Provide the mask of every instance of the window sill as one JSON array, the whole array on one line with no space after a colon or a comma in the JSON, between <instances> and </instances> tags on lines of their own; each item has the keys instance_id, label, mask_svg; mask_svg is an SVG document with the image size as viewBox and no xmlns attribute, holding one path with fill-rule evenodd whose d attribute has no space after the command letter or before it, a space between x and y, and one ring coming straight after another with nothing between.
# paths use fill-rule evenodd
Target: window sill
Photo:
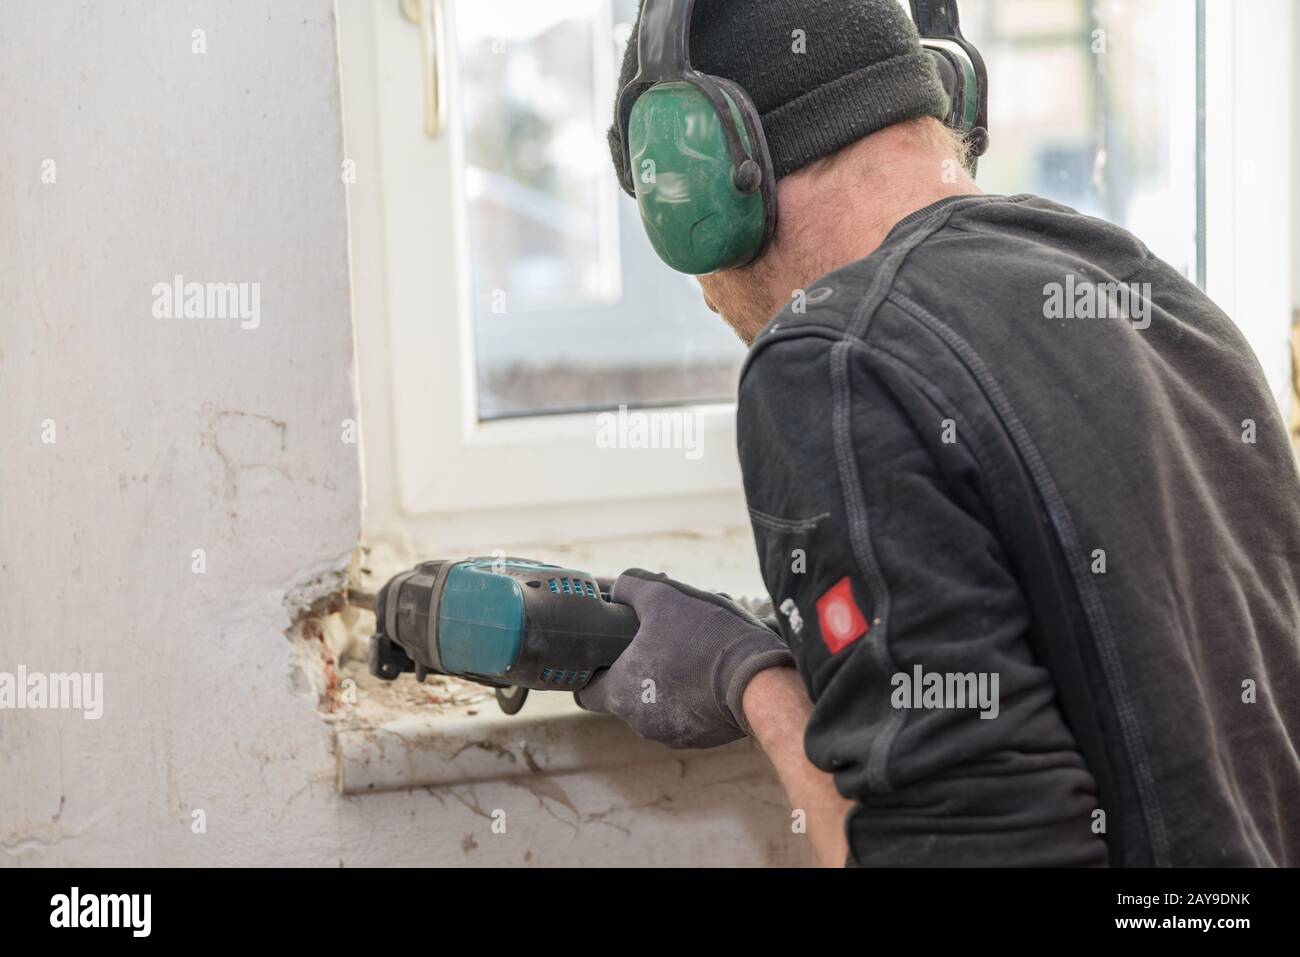
<instances>
[{"instance_id":1,"label":"window sill","mask_svg":"<svg viewBox=\"0 0 1300 957\"><path fill-rule=\"evenodd\" d=\"M443 701L449 682L431 678L421 686L408 675L390 684L366 679L361 663L349 662L342 667L343 681L354 680L356 704L344 706L334 716L338 790L343 796L422 788L438 788L547 775L611 771L626 767L678 762L685 777L689 765L707 761L710 776L730 777L768 767L762 752L745 741L706 751L676 751L638 737L617 719L580 710L567 693L534 692L518 715L502 714L489 690L460 681L456 704L434 704L430 696Z\"/></svg>"},{"instance_id":2,"label":"window sill","mask_svg":"<svg viewBox=\"0 0 1300 957\"><path fill-rule=\"evenodd\" d=\"M764 754L747 741L709 750L679 751L640 738L617 719L581 710L568 692L534 692L516 716L501 712L490 689L466 681L435 675L418 684L409 673L390 683L370 676L366 664L368 636L374 631L371 612L352 608L318 629L337 668L332 691L322 698L334 729L338 788L344 796L420 788L438 788L547 775L599 772L675 762L709 780L772 772ZM741 527L590 542L567 542L507 548L507 554L523 554L605 575L638 564L666 572L698 586L744 596L762 593L749 529ZM369 592L434 550L417 546L396 547L389 541L370 545L360 583Z\"/></svg>"}]
</instances>

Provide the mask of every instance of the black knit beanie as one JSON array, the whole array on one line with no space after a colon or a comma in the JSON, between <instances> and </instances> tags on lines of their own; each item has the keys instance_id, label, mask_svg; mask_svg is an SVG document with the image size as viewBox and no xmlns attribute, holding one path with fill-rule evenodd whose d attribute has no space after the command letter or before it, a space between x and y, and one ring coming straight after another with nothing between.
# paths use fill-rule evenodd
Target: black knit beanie
<instances>
[{"instance_id":1,"label":"black knit beanie","mask_svg":"<svg viewBox=\"0 0 1300 957\"><path fill-rule=\"evenodd\" d=\"M946 117L949 105L932 59L921 49L917 30L898 0L697 0L691 19L690 61L696 70L737 82L746 90L759 113L778 179L863 137L892 124L920 116ZM637 39L641 21L640 13L623 57L619 90L638 72ZM624 168L617 119L608 136L616 171Z\"/></svg>"}]
</instances>

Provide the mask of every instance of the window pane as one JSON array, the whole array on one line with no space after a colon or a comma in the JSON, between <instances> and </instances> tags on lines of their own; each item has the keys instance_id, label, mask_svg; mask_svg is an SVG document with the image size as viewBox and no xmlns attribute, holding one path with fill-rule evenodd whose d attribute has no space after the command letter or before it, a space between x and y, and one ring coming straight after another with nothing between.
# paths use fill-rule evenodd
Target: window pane
<instances>
[{"instance_id":1,"label":"window pane","mask_svg":"<svg viewBox=\"0 0 1300 957\"><path fill-rule=\"evenodd\" d=\"M671 272L658 261L640 227L634 203L619 191L606 146L620 56L636 12L632 0L479 0L455 4L462 85L461 101L466 131L466 183L480 419L632 405L732 399L744 349L722 321L705 308L695 279Z\"/></svg>"},{"instance_id":2,"label":"window pane","mask_svg":"<svg viewBox=\"0 0 1300 957\"><path fill-rule=\"evenodd\" d=\"M477 0L455 3L466 138L465 172L480 418L732 398L743 348L721 321L703 306L696 281L661 266L640 229L634 204L618 190L605 145L619 61L635 12L635 0ZM1187 0L962 0L963 29L982 51L990 73L991 152L980 162L979 185L989 193L1034 192L1127 227L1176 268L1195 279L1197 241L1195 4Z\"/></svg>"},{"instance_id":3,"label":"window pane","mask_svg":"<svg viewBox=\"0 0 1300 957\"><path fill-rule=\"evenodd\" d=\"M980 163L978 182L987 193L1032 192L1126 227L1181 273L1197 280L1196 83L1195 2L1183 0L961 0L962 30L981 52L990 75L991 150Z\"/></svg>"}]
</instances>

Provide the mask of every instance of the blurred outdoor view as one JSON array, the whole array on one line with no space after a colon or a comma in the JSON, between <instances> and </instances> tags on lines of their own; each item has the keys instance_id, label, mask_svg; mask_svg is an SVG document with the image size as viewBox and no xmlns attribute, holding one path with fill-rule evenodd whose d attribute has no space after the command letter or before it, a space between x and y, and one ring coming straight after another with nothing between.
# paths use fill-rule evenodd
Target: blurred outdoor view
<instances>
[{"instance_id":1,"label":"blurred outdoor view","mask_svg":"<svg viewBox=\"0 0 1300 957\"><path fill-rule=\"evenodd\" d=\"M465 130L466 182L480 419L616 407L732 400L744 348L719 318L705 308L695 280L660 265L640 229L635 203L618 189L606 141L620 59L635 13L635 0L458 0L454 6ZM1187 0L962 0L963 31L978 45L989 67L991 146L977 179L987 193L1033 192L1129 227L1176 268L1195 278L1197 239L1195 2Z\"/></svg>"}]
</instances>

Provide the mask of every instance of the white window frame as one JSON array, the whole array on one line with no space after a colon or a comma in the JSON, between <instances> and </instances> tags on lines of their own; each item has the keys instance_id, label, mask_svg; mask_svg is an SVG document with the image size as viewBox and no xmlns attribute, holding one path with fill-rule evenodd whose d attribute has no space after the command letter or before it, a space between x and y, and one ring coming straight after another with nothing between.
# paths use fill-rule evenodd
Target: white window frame
<instances>
[{"instance_id":1,"label":"white window frame","mask_svg":"<svg viewBox=\"0 0 1300 957\"><path fill-rule=\"evenodd\" d=\"M364 248L353 228L353 274L359 283L383 278L385 323L357 314L358 352L372 348L378 335L387 343L389 396L380 397L361 375L367 442L391 443L389 466L397 485L390 505L437 537L469 542L540 540L552 535L587 537L745 522L732 402L674 408L698 417L703 453L693 459L674 449L607 449L598 447L599 412L478 421L466 207L463 200L464 126L458 108L457 57L442 55L439 63L449 105L443 134L433 139L423 132L418 31L400 12L398 0L379 0L361 11L346 1L338 4L349 156L357 160L357 181L349 187L350 218L378 211L378 231L370 228ZM373 435L371 409L375 401L390 403L389 436ZM442 1L445 50L455 47L455 3ZM372 136L374 169L366 171L352 145Z\"/></svg>"},{"instance_id":2,"label":"white window frame","mask_svg":"<svg viewBox=\"0 0 1300 957\"><path fill-rule=\"evenodd\" d=\"M464 151L455 56L441 58L449 105L448 127L436 140L423 134L418 32L400 13L398 0L338 1L348 155L358 169L349 193L355 326L360 367L369 530L400 524L413 538L448 545L583 539L745 523L736 450L733 404L685 407L701 417L705 455L692 461L676 450L607 450L596 447L597 413L478 422L464 204L461 192ZM1289 403L1290 270L1296 226L1291 217L1292 144L1294 32L1290 0L1206 0L1206 288L1213 299L1237 321L1259 353L1279 404ZM442 2L447 46L455 45L454 2ZM1257 95L1270 90L1285 102Z\"/></svg>"},{"instance_id":3,"label":"white window frame","mask_svg":"<svg viewBox=\"0 0 1300 957\"><path fill-rule=\"evenodd\" d=\"M1293 217L1292 189L1296 171L1293 130L1298 103L1294 103L1296 48L1294 19L1298 14L1293 0L1205 0L1206 124L1206 292L1240 327L1256 351L1284 415L1289 412L1291 375L1292 251L1298 226Z\"/></svg>"}]
</instances>

